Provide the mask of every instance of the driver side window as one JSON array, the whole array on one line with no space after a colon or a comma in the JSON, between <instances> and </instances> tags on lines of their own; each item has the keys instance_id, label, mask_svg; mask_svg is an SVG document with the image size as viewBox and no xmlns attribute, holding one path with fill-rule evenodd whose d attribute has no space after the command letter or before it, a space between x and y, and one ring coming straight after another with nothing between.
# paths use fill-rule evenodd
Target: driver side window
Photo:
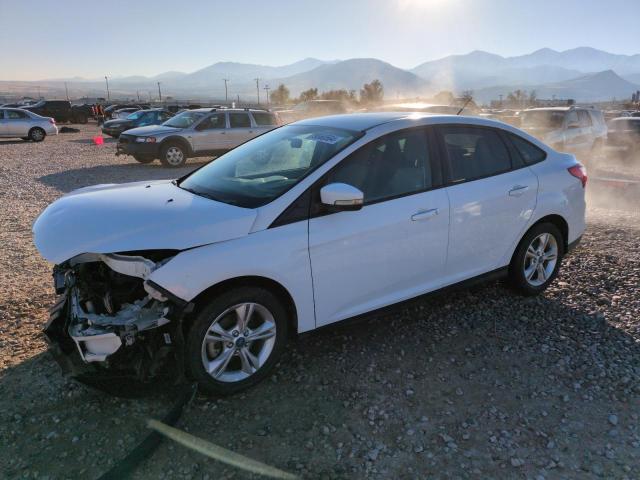
<instances>
[{"instance_id":1,"label":"driver side window","mask_svg":"<svg viewBox=\"0 0 640 480\"><path fill-rule=\"evenodd\" d=\"M422 129L412 129L388 135L363 147L344 160L328 174L327 183L345 183L360 189L364 194L364 205L432 189L436 184L432 171L432 163L430 158L426 131Z\"/></svg>"},{"instance_id":2,"label":"driver side window","mask_svg":"<svg viewBox=\"0 0 640 480\"><path fill-rule=\"evenodd\" d=\"M215 114L210 116L202 121L198 126L198 130L205 130L222 129L226 128L225 114Z\"/></svg>"}]
</instances>

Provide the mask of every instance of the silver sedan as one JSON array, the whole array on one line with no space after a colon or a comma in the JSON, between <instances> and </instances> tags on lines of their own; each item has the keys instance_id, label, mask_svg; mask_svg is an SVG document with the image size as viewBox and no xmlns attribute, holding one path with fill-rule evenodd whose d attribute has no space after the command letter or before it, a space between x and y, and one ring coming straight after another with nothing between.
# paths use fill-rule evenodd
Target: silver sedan
<instances>
[{"instance_id":1,"label":"silver sedan","mask_svg":"<svg viewBox=\"0 0 640 480\"><path fill-rule=\"evenodd\" d=\"M58 129L53 118L41 116L32 112L26 110L15 108L2 108L0 111L0 138L20 138L37 142L42 141L48 135L58 135Z\"/></svg>"}]
</instances>

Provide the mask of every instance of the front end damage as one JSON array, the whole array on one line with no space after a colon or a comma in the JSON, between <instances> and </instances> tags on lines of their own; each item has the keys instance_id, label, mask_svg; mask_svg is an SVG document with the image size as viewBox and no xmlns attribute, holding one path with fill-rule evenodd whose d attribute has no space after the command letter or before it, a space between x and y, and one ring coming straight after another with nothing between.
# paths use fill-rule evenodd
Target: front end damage
<instances>
[{"instance_id":1,"label":"front end damage","mask_svg":"<svg viewBox=\"0 0 640 480\"><path fill-rule=\"evenodd\" d=\"M147 280L150 274L165 263L174 255L175 251L155 251L151 252L130 252L122 254L82 254L54 267L55 290L60 296L51 311L49 320L44 331L52 353L65 372L92 386L107 389L129 383L134 380L139 384L150 384L159 379L181 381L183 377L182 362L183 339L181 322L192 306Z\"/></svg>"}]
</instances>

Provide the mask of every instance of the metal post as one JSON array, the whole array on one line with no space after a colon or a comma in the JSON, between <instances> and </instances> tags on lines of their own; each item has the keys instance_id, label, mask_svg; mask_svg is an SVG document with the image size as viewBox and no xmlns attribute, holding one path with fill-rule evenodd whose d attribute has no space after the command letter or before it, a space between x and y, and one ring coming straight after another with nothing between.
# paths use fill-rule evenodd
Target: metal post
<instances>
[{"instance_id":1,"label":"metal post","mask_svg":"<svg viewBox=\"0 0 640 480\"><path fill-rule=\"evenodd\" d=\"M228 103L228 89L227 82L230 80L225 78L226 79L223 79L225 87L225 103Z\"/></svg>"},{"instance_id":2,"label":"metal post","mask_svg":"<svg viewBox=\"0 0 640 480\"><path fill-rule=\"evenodd\" d=\"M269 85L265 85L264 89L266 92L267 102L267 106L269 106L270 102L269 92L270 88Z\"/></svg>"},{"instance_id":3,"label":"metal post","mask_svg":"<svg viewBox=\"0 0 640 480\"><path fill-rule=\"evenodd\" d=\"M108 77L105 75L106 88L107 92L107 100L110 101L110 94L108 81Z\"/></svg>"},{"instance_id":4,"label":"metal post","mask_svg":"<svg viewBox=\"0 0 640 480\"><path fill-rule=\"evenodd\" d=\"M161 103L162 101L161 89L160 86L161 82L158 81L157 84L158 86L159 100Z\"/></svg>"},{"instance_id":5,"label":"metal post","mask_svg":"<svg viewBox=\"0 0 640 480\"><path fill-rule=\"evenodd\" d=\"M68 89L67 82L64 82L66 95L67 101L71 100L69 98L69 94Z\"/></svg>"}]
</instances>

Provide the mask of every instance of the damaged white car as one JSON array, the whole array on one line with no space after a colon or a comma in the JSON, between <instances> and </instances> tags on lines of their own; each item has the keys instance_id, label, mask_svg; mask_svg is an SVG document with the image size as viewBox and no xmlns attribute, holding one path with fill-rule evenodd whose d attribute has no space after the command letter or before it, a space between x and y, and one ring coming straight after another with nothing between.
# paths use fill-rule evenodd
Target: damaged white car
<instances>
[{"instance_id":1,"label":"damaged white car","mask_svg":"<svg viewBox=\"0 0 640 480\"><path fill-rule=\"evenodd\" d=\"M509 275L512 284L525 294L539 294L556 277L563 255L579 241L584 229L585 171L573 156L559 153L513 127L486 119L399 113L377 113L316 118L281 127L244 144L181 179L89 187L72 192L50 205L34 223L34 241L41 254L54 264L54 280L59 299L44 330L52 351L64 369L83 381L99 386L122 379L152 384L159 378L193 379L208 393L229 394L250 386L269 373L290 336L472 279Z\"/></svg>"}]
</instances>

